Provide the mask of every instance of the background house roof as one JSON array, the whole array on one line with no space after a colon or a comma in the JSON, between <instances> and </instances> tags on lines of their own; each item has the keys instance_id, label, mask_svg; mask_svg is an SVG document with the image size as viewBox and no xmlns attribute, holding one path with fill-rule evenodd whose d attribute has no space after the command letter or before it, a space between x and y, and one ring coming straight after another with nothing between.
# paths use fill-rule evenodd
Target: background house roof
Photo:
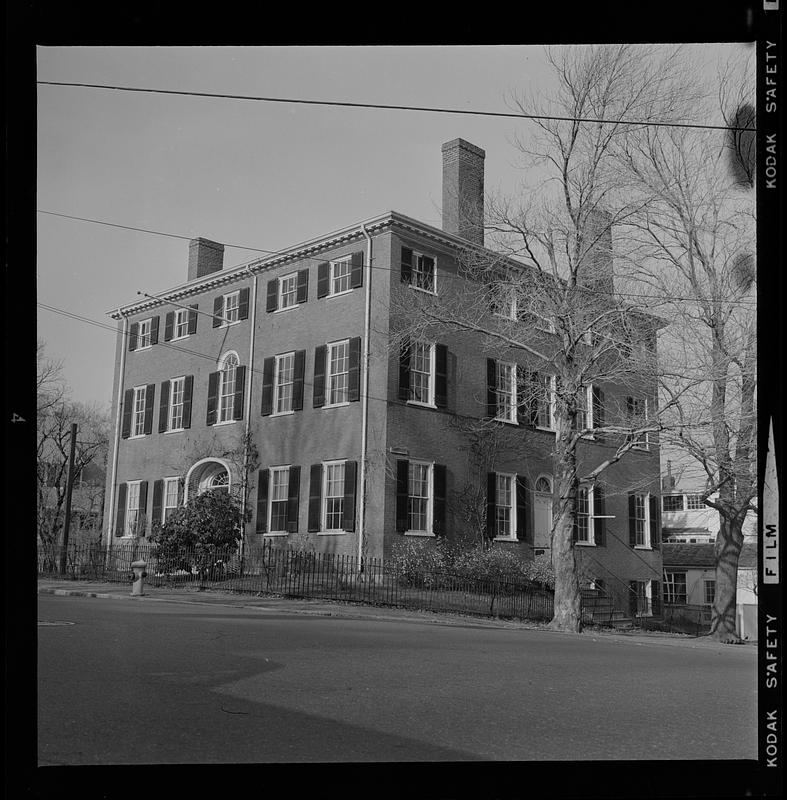
<instances>
[{"instance_id":1,"label":"background house roof","mask_svg":"<svg viewBox=\"0 0 787 800\"><path fill-rule=\"evenodd\" d=\"M663 563L664 567L693 567L706 568L715 566L714 549L715 545L711 543L704 544L668 543L662 543L662 549ZM739 568L752 568L756 567L757 548L756 543L744 543L739 560Z\"/></svg>"}]
</instances>

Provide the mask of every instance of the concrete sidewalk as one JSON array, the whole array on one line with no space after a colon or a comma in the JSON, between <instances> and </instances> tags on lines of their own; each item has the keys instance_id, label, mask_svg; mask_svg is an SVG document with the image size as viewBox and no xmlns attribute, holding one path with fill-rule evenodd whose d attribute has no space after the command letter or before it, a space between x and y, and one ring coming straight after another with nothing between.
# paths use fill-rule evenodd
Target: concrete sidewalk
<instances>
[{"instance_id":1,"label":"concrete sidewalk","mask_svg":"<svg viewBox=\"0 0 787 800\"><path fill-rule=\"evenodd\" d=\"M150 602L205 605L259 610L264 613L281 613L368 620L372 619L445 625L544 631L556 635L578 636L589 639L684 647L714 648L723 651L746 649L756 654L756 647L747 642L744 647L732 647L702 638L695 638L687 635L656 632L622 632L618 630L594 628L579 634L550 631L545 623L511 620L348 603L336 601L303 599L268 595L261 596L206 589L202 591L192 586L174 589L147 585L142 596L132 596L130 584L50 579L38 579L38 594L125 600L141 603Z\"/></svg>"}]
</instances>

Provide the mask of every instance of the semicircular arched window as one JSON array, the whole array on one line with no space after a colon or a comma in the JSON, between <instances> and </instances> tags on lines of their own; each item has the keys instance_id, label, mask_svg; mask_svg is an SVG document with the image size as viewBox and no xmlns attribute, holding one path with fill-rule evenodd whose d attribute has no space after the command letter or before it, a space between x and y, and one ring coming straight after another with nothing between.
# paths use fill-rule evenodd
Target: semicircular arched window
<instances>
[{"instance_id":1,"label":"semicircular arched window","mask_svg":"<svg viewBox=\"0 0 787 800\"><path fill-rule=\"evenodd\" d=\"M536 481L535 486L535 491L540 493L551 494L552 490L552 486L551 482L548 478L544 476L540 476Z\"/></svg>"},{"instance_id":2,"label":"semicircular arched window","mask_svg":"<svg viewBox=\"0 0 787 800\"><path fill-rule=\"evenodd\" d=\"M218 422L225 422L233 420L234 401L236 388L236 374L239 363L238 356L233 352L226 354L222 362L220 370L219 407Z\"/></svg>"}]
</instances>

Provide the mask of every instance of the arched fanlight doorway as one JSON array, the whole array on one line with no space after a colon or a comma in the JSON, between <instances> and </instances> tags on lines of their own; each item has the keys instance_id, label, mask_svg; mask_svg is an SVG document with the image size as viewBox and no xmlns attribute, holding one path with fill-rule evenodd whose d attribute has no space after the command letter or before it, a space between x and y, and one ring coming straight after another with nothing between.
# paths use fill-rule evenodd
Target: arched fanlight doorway
<instances>
[{"instance_id":1,"label":"arched fanlight doorway","mask_svg":"<svg viewBox=\"0 0 787 800\"><path fill-rule=\"evenodd\" d=\"M540 475L536 480L534 486L534 548L551 548L552 515L553 487L551 475Z\"/></svg>"},{"instance_id":2,"label":"arched fanlight doorway","mask_svg":"<svg viewBox=\"0 0 787 800\"><path fill-rule=\"evenodd\" d=\"M232 488L231 471L229 465L224 460L216 458L207 458L195 463L187 473L184 491L184 502L188 502L189 498L207 491L221 491L230 492Z\"/></svg>"}]
</instances>

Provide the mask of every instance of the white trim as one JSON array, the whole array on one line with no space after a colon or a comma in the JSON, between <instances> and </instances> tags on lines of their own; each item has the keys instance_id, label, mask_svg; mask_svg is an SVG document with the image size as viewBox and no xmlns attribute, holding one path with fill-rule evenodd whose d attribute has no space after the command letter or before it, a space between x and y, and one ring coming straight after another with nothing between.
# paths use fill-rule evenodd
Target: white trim
<instances>
[{"instance_id":1,"label":"white trim","mask_svg":"<svg viewBox=\"0 0 787 800\"><path fill-rule=\"evenodd\" d=\"M287 491L286 489L285 506L288 502L289 498L290 464L272 466L268 468L268 487L267 498L266 521L266 535L277 536L284 536L288 535L288 530L278 528L274 531L271 530L272 524L272 505L274 501L272 497L273 481L274 471L279 472L283 472L287 474L286 483ZM285 510L285 527L287 522L287 513Z\"/></svg>"},{"instance_id":2,"label":"white trim","mask_svg":"<svg viewBox=\"0 0 787 800\"><path fill-rule=\"evenodd\" d=\"M410 280L408 283L409 288L433 296L437 296L438 292L437 282L438 266L438 260L436 255L425 253L411 248L413 259L411 266ZM432 284L432 289L428 289L418 286L413 283L413 277L416 273L421 274L416 268L415 261L419 258L428 258L433 261Z\"/></svg>"},{"instance_id":3,"label":"white trim","mask_svg":"<svg viewBox=\"0 0 787 800\"><path fill-rule=\"evenodd\" d=\"M211 456L199 460L190 467L186 474L184 482L184 506L188 501L189 488L191 481L192 475L197 468L207 464L214 463L222 466L229 476L228 490L233 486L232 473L229 463L223 459L218 457Z\"/></svg>"},{"instance_id":4,"label":"white trim","mask_svg":"<svg viewBox=\"0 0 787 800\"><path fill-rule=\"evenodd\" d=\"M497 528L497 507L501 505L498 501L498 478L502 477L507 478L510 482L510 495L511 503L508 507L510 512L509 521L509 534L504 536L496 533L494 537L494 541L517 541L517 473L513 473L499 472L495 471L495 519L492 521L495 532Z\"/></svg>"},{"instance_id":5,"label":"white trim","mask_svg":"<svg viewBox=\"0 0 787 800\"><path fill-rule=\"evenodd\" d=\"M167 500L167 487L168 483L175 482L177 487L179 486L180 476L169 476L163 478L162 491L161 520L157 520L164 525L166 518L166 512L168 508L176 509L180 507L177 503L178 499L178 488L176 488L176 494L175 498L176 502L176 506L167 506L166 502Z\"/></svg>"},{"instance_id":6,"label":"white trim","mask_svg":"<svg viewBox=\"0 0 787 800\"><path fill-rule=\"evenodd\" d=\"M299 272L297 271L281 275L277 280L277 311L284 311L298 307L299 304L297 300L298 288L298 280ZM284 297L283 284L284 281L289 279L294 278L294 289L293 291L295 299L293 303L283 306L282 302Z\"/></svg>"},{"instance_id":7,"label":"white trim","mask_svg":"<svg viewBox=\"0 0 787 800\"><path fill-rule=\"evenodd\" d=\"M232 320L227 319L226 315L227 311L227 301L229 298L237 296L238 302L234 309L239 313L240 307L240 289L222 295L222 308L221 317L222 321L219 327L228 327L237 324L241 321L240 318Z\"/></svg>"},{"instance_id":8,"label":"white trim","mask_svg":"<svg viewBox=\"0 0 787 800\"><path fill-rule=\"evenodd\" d=\"M329 292L327 297L336 297L351 293L353 289L351 284L352 280L352 253L329 261ZM350 285L348 289L342 290L338 292L334 292L334 280L335 282L334 267L339 264L346 264L350 267L346 277Z\"/></svg>"},{"instance_id":9,"label":"white trim","mask_svg":"<svg viewBox=\"0 0 787 800\"><path fill-rule=\"evenodd\" d=\"M494 420L510 424L518 425L518 416L519 400L517 388L517 363L502 361L495 360L495 396L497 413ZM508 367L511 371L511 385L510 402L511 400L510 415L514 418L506 417L501 417L499 414L500 406L499 375L501 367Z\"/></svg>"},{"instance_id":10,"label":"white trim","mask_svg":"<svg viewBox=\"0 0 787 800\"><path fill-rule=\"evenodd\" d=\"M323 408L337 407L349 404L349 399L340 400L336 402L331 402L330 399L333 389L333 380L337 377L331 372L332 356L333 349L343 345L346 346L346 356L347 368L345 372L337 373L337 375L345 375L346 379L343 394L345 397L349 398L350 355L350 337L326 343L325 378L325 401Z\"/></svg>"},{"instance_id":11,"label":"white trim","mask_svg":"<svg viewBox=\"0 0 787 800\"><path fill-rule=\"evenodd\" d=\"M274 368L273 383L274 393L272 405L273 409L270 416L284 416L295 412L292 408L281 411L276 410L279 404L279 389L281 388L279 383L280 371L280 364L282 359L292 357L292 381L288 384L291 388L290 399L290 406L292 406L294 398L295 374L295 363L296 351L288 351L274 356Z\"/></svg>"},{"instance_id":12,"label":"white trim","mask_svg":"<svg viewBox=\"0 0 787 800\"><path fill-rule=\"evenodd\" d=\"M166 413L166 428L164 432L176 432L185 430L182 424L183 417L182 408L184 404L185 396L185 374L174 378L169 378L169 392ZM174 408L173 397L174 393L173 390L175 381L182 381L182 396L180 405L181 407L181 425L176 428L171 427L172 417Z\"/></svg>"},{"instance_id":13,"label":"white trim","mask_svg":"<svg viewBox=\"0 0 787 800\"><path fill-rule=\"evenodd\" d=\"M403 532L407 535L435 536L433 528L434 500L434 468L435 462L416 459L408 459L408 496L407 521L409 525L410 512L409 508L410 496L410 471L414 465L427 467L427 480L426 527L425 529L407 529Z\"/></svg>"},{"instance_id":14,"label":"white trim","mask_svg":"<svg viewBox=\"0 0 787 800\"><path fill-rule=\"evenodd\" d=\"M428 348L429 366L427 397L427 401L413 399L408 396L407 404L432 408L437 408L435 400L436 368L436 342L423 340L415 340L410 343L410 362L408 372L410 384L408 388L408 395L412 394L413 390L412 385L412 376L416 372L420 375L428 374L413 369L414 355L414 351L417 346Z\"/></svg>"},{"instance_id":15,"label":"white trim","mask_svg":"<svg viewBox=\"0 0 787 800\"><path fill-rule=\"evenodd\" d=\"M328 467L341 465L344 469L342 475L342 520L344 517L344 496L346 492L346 463L348 459L336 459L338 460L322 461L321 488L320 533L326 534L337 533L347 533L341 528L327 528L327 495ZM335 495L331 497L339 497Z\"/></svg>"},{"instance_id":16,"label":"white trim","mask_svg":"<svg viewBox=\"0 0 787 800\"><path fill-rule=\"evenodd\" d=\"M106 527L107 533L107 547L111 544L116 522L115 515L117 469L122 429L122 408L124 389L125 355L128 349L128 331L129 325L128 318L123 316L123 327L122 332L118 331L120 338L120 361L117 386L114 443L112 460L107 523Z\"/></svg>"}]
</instances>

